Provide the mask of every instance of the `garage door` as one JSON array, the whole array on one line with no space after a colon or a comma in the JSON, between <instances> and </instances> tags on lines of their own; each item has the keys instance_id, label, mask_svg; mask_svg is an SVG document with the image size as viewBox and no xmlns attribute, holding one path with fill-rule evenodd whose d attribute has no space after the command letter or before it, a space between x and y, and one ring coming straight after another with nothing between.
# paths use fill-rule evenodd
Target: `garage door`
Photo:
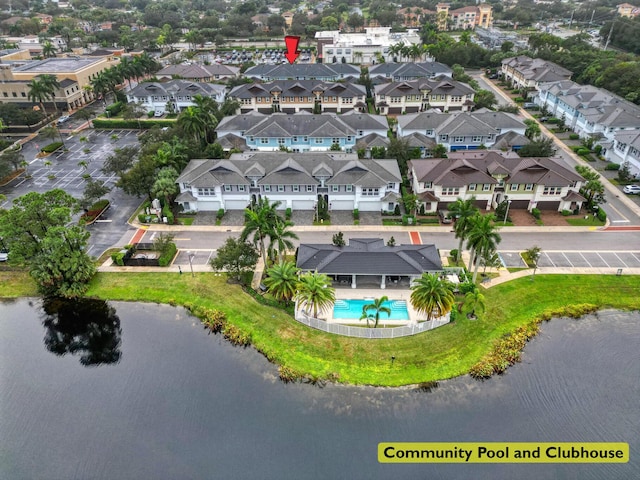
<instances>
[{"instance_id":1,"label":"garage door","mask_svg":"<svg viewBox=\"0 0 640 480\"><path fill-rule=\"evenodd\" d=\"M354 201L352 200L332 200L330 197L331 208L332 210L345 211L350 211L354 209Z\"/></svg>"},{"instance_id":2,"label":"garage door","mask_svg":"<svg viewBox=\"0 0 640 480\"><path fill-rule=\"evenodd\" d=\"M218 201L208 201L198 200L197 205L198 211L216 211L220 209L220 202Z\"/></svg>"},{"instance_id":3,"label":"garage door","mask_svg":"<svg viewBox=\"0 0 640 480\"><path fill-rule=\"evenodd\" d=\"M313 210L314 208L315 201L311 200L294 199L292 203L292 210Z\"/></svg>"},{"instance_id":4,"label":"garage door","mask_svg":"<svg viewBox=\"0 0 640 480\"><path fill-rule=\"evenodd\" d=\"M225 208L228 210L243 210L248 207L247 206L249 203L249 199L244 199L246 200L226 200L225 203Z\"/></svg>"},{"instance_id":5,"label":"garage door","mask_svg":"<svg viewBox=\"0 0 640 480\"><path fill-rule=\"evenodd\" d=\"M359 212L360 211L375 212L379 212L381 209L381 205L379 201L371 202L366 202L360 201L358 205Z\"/></svg>"},{"instance_id":6,"label":"garage door","mask_svg":"<svg viewBox=\"0 0 640 480\"><path fill-rule=\"evenodd\" d=\"M558 211L560 205L560 201L549 201L547 202L538 202L537 204L537 208L541 210L553 210Z\"/></svg>"},{"instance_id":7,"label":"garage door","mask_svg":"<svg viewBox=\"0 0 640 480\"><path fill-rule=\"evenodd\" d=\"M512 200L510 207L512 209L528 209L529 205L529 200Z\"/></svg>"}]
</instances>

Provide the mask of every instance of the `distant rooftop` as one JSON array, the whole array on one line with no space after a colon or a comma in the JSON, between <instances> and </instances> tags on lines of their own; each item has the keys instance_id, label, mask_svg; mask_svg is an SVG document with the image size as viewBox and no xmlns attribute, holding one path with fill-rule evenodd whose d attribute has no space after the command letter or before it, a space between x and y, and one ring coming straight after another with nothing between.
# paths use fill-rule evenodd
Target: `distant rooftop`
<instances>
[{"instance_id":1,"label":"distant rooftop","mask_svg":"<svg viewBox=\"0 0 640 480\"><path fill-rule=\"evenodd\" d=\"M85 68L94 63L102 61L102 58L68 57L64 58L51 58L27 63L14 69L15 72L53 73L59 73L74 72Z\"/></svg>"}]
</instances>

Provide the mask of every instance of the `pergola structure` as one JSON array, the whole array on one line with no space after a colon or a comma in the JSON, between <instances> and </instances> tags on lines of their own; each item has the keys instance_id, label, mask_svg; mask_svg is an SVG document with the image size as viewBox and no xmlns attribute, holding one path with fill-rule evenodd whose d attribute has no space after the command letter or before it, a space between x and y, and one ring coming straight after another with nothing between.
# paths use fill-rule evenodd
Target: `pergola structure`
<instances>
[{"instance_id":1,"label":"pergola structure","mask_svg":"<svg viewBox=\"0 0 640 480\"><path fill-rule=\"evenodd\" d=\"M351 282L351 288L357 288L358 276L362 282L368 283L372 280L380 284L380 289L386 289L387 282L400 283L408 279L409 285L424 273L442 273L443 269L439 254L435 245L407 245L387 246L382 238L353 238L344 246L336 246L332 244L301 244L298 251L297 260L297 267L302 271L315 271L331 276L336 281L347 284Z\"/></svg>"}]
</instances>

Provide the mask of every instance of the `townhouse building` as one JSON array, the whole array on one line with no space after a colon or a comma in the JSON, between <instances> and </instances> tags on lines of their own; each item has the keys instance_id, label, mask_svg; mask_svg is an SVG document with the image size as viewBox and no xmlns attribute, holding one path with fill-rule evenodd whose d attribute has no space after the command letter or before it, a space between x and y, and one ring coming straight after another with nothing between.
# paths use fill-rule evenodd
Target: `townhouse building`
<instances>
[{"instance_id":1,"label":"townhouse building","mask_svg":"<svg viewBox=\"0 0 640 480\"><path fill-rule=\"evenodd\" d=\"M192 98L197 95L211 98L218 103L223 103L225 99L226 91L225 87L217 84L193 82L184 80L173 80L164 83L156 82L143 82L127 92L127 101L133 103L139 104L149 112L155 112L159 114L163 114L169 112L179 112L188 107L195 105Z\"/></svg>"},{"instance_id":2,"label":"townhouse building","mask_svg":"<svg viewBox=\"0 0 640 480\"><path fill-rule=\"evenodd\" d=\"M578 191L585 180L573 170L565 166L560 159L550 158L521 158L514 152L506 152L491 150L455 152L445 159L418 159L408 161L408 169L413 191L425 205L425 211L432 212L445 209L459 198L466 200L474 197L476 206L484 210L490 210L507 200L511 209L524 209L531 211L534 207L543 210L580 210L585 199Z\"/></svg>"},{"instance_id":3,"label":"townhouse building","mask_svg":"<svg viewBox=\"0 0 640 480\"><path fill-rule=\"evenodd\" d=\"M421 112L434 108L443 112L456 111L470 111L474 105L473 99L475 92L470 86L447 77L441 77L434 79L427 78L411 81L393 82L374 86L374 104L381 114L392 115Z\"/></svg>"},{"instance_id":4,"label":"townhouse building","mask_svg":"<svg viewBox=\"0 0 640 480\"><path fill-rule=\"evenodd\" d=\"M175 201L188 211L242 210L262 197L281 202L280 209L305 210L311 211L315 209L320 199L326 201L330 210L351 211L355 209L362 211L393 211L400 198L400 184L402 180L397 161L393 159L371 160L362 161L354 154L334 152L326 153L249 152L233 154L228 160L199 159L190 161L177 180L180 192Z\"/></svg>"},{"instance_id":5,"label":"townhouse building","mask_svg":"<svg viewBox=\"0 0 640 480\"><path fill-rule=\"evenodd\" d=\"M540 85L535 101L542 107L546 108L552 115L563 120L565 126L571 129L582 138L592 138L603 148L601 152L607 160L616 163L629 162L632 173L640 175L640 160L637 154L637 143L633 139L633 135L640 130L640 107L606 90L589 85L580 85L571 81L562 81Z\"/></svg>"},{"instance_id":6,"label":"townhouse building","mask_svg":"<svg viewBox=\"0 0 640 480\"><path fill-rule=\"evenodd\" d=\"M416 80L426 78L447 77L452 78L453 72L451 68L444 64L434 61L429 62L403 63L390 62L373 65L369 68L369 74L371 79L375 81L395 81L395 82Z\"/></svg>"},{"instance_id":7,"label":"townhouse building","mask_svg":"<svg viewBox=\"0 0 640 480\"><path fill-rule=\"evenodd\" d=\"M502 60L501 72L503 79L511 84L515 88L524 88L532 90L537 89L541 83L561 81L570 79L572 72L552 62L537 58L533 59L527 56L516 56Z\"/></svg>"},{"instance_id":8,"label":"townhouse building","mask_svg":"<svg viewBox=\"0 0 640 480\"><path fill-rule=\"evenodd\" d=\"M366 107L366 88L362 85L348 82L340 83L331 83L314 80L282 80L262 84L258 83L240 85L233 88L229 94L230 98L238 102L240 106L237 113L246 113L250 111L255 111L263 113L281 112L288 113L295 113L304 111L317 113L328 112L344 113L352 110L365 111Z\"/></svg>"},{"instance_id":9,"label":"townhouse building","mask_svg":"<svg viewBox=\"0 0 640 480\"><path fill-rule=\"evenodd\" d=\"M478 26L485 28L489 28L493 25L492 6L487 4L481 3L477 5L467 6L452 10L450 10L450 4L446 3L440 3L436 5L436 23L439 30L471 30Z\"/></svg>"},{"instance_id":10,"label":"townhouse building","mask_svg":"<svg viewBox=\"0 0 640 480\"><path fill-rule=\"evenodd\" d=\"M517 150L528 142L525 136L526 125L514 114L503 112L478 112L440 113L433 111L403 115L398 117L397 132L398 138L412 138L425 143L425 147L421 149L423 157L430 157L429 145L441 144L450 152L461 150L475 150L485 148L490 148L508 136L512 150Z\"/></svg>"},{"instance_id":11,"label":"townhouse building","mask_svg":"<svg viewBox=\"0 0 640 480\"><path fill-rule=\"evenodd\" d=\"M193 63L186 65L181 64L177 65L168 65L156 73L155 77L161 81L173 79L182 79L194 82L206 82L223 81L239 77L240 68L231 66L218 64L202 65Z\"/></svg>"},{"instance_id":12,"label":"townhouse building","mask_svg":"<svg viewBox=\"0 0 640 480\"><path fill-rule=\"evenodd\" d=\"M341 115L332 113L312 114L305 112L294 114L279 113L268 115L257 112L253 112L223 118L216 129L218 140L224 147L238 148L256 151L276 151L285 149L295 152L329 151L338 148L342 151L351 152L355 150L356 143L363 137L373 137L386 138L388 123L385 116L359 113L352 111ZM238 145L238 139L244 141L243 145Z\"/></svg>"},{"instance_id":13,"label":"townhouse building","mask_svg":"<svg viewBox=\"0 0 640 480\"><path fill-rule=\"evenodd\" d=\"M336 82L340 80L355 80L359 78L360 74L360 68L346 63L326 64L309 64L295 63L293 64L280 64L276 65L262 64L251 67L245 71L244 76L250 78L265 82L281 80L318 80L326 82Z\"/></svg>"}]
</instances>

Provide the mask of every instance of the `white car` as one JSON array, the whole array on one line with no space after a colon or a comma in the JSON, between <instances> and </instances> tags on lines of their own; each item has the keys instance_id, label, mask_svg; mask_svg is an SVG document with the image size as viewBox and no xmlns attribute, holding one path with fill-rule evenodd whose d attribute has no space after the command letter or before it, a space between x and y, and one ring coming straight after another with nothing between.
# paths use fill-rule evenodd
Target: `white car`
<instances>
[{"instance_id":1,"label":"white car","mask_svg":"<svg viewBox=\"0 0 640 480\"><path fill-rule=\"evenodd\" d=\"M4 251L0 251L0 262L6 262L8 259L8 253Z\"/></svg>"},{"instance_id":2,"label":"white car","mask_svg":"<svg viewBox=\"0 0 640 480\"><path fill-rule=\"evenodd\" d=\"M627 194L640 194L640 185L627 185L623 188L623 192Z\"/></svg>"},{"instance_id":3,"label":"white car","mask_svg":"<svg viewBox=\"0 0 640 480\"><path fill-rule=\"evenodd\" d=\"M70 119L70 116L66 115L62 115L57 121L57 124L62 124L66 122Z\"/></svg>"},{"instance_id":4,"label":"white car","mask_svg":"<svg viewBox=\"0 0 640 480\"><path fill-rule=\"evenodd\" d=\"M154 117L162 117L164 113L161 111L155 111L154 113Z\"/></svg>"}]
</instances>

